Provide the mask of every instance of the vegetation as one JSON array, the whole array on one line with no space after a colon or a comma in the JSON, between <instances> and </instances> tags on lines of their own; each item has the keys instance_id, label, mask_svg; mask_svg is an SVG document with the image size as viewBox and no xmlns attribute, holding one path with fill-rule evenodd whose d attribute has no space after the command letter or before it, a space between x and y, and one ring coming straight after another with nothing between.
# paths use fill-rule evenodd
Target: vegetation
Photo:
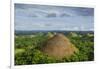
<instances>
[{"instance_id":1,"label":"vegetation","mask_svg":"<svg viewBox=\"0 0 100 69\"><path fill-rule=\"evenodd\" d=\"M21 65L36 64L41 64L54 63L69 62L73 62L88 61L93 61L94 59L94 34L89 33L85 34L81 34L73 32L71 32L67 34L65 34L70 40L79 50L79 52L74 54L74 55L69 58L66 58L66 57L62 59L59 60L49 56L41 52L40 49L51 36L53 36L54 33L49 32L46 34L42 33L38 33L33 35L15 35L15 65Z\"/></svg>"}]
</instances>

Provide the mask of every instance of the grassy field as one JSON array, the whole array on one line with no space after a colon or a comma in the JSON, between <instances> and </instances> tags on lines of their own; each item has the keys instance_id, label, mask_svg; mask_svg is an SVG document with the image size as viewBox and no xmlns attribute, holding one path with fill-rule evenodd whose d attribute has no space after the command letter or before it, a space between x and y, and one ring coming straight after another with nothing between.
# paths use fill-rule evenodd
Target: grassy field
<instances>
[{"instance_id":1,"label":"grassy field","mask_svg":"<svg viewBox=\"0 0 100 69\"><path fill-rule=\"evenodd\" d=\"M69 58L66 58L66 57L62 59L59 60L49 56L41 52L40 49L51 36L55 34L50 32L49 32L46 34L42 33L38 33L33 35L15 35L15 55L14 53L15 57L15 65L24 65L37 64L41 64L56 63L70 62L74 62L87 61L93 61L94 59L94 34L91 33L81 34L73 32L69 32L68 34L63 34L68 38L69 38L72 43L79 49L79 52L74 54L74 55Z\"/></svg>"}]
</instances>

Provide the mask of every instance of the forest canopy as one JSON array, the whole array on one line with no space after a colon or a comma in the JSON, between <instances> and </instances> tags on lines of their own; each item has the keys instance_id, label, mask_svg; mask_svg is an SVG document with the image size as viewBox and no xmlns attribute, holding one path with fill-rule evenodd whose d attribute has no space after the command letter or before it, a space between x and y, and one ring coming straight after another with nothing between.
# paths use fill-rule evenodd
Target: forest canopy
<instances>
[{"instance_id":1,"label":"forest canopy","mask_svg":"<svg viewBox=\"0 0 100 69\"><path fill-rule=\"evenodd\" d=\"M42 52L41 52L40 48L41 50L41 46L42 48L47 40L48 42L48 39L52 37L55 33L56 32L51 32L45 33L41 32L39 33L38 33L30 35L15 35L15 65L22 65L37 64L41 64L56 63L70 62L74 62L87 61L93 61L94 59L94 34L92 33L88 33L82 34L74 32L70 32L67 34L63 34L76 46L74 47L78 48L79 52L77 53L76 53L69 58L65 57L61 59L57 59L53 57L51 57L46 54Z\"/></svg>"}]
</instances>

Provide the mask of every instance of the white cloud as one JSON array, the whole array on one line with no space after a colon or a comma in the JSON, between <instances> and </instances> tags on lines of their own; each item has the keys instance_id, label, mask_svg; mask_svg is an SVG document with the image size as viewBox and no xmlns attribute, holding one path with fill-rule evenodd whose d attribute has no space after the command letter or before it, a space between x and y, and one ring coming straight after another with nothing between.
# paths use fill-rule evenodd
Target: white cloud
<instances>
[{"instance_id":1,"label":"white cloud","mask_svg":"<svg viewBox=\"0 0 100 69\"><path fill-rule=\"evenodd\" d=\"M14 8L16 9L15 12L16 12L15 15L15 29L18 30L74 30L72 31L77 30L91 30L95 29L93 27L93 16L83 16L80 14L81 15L76 15L79 13L78 9L76 10L77 9L66 8L66 9L62 7L63 8L59 7L61 8L57 7L52 7L48 6L50 7L46 6L48 7L38 6L34 6L34 8L30 6L28 7L30 8L24 7L24 9L23 9L19 7L20 8ZM55 14L54 18L53 16L49 17L51 18L45 17L50 14ZM63 15L67 14L66 15L65 17L60 17L61 14L65 14ZM71 15L71 17L67 16L67 15Z\"/></svg>"}]
</instances>

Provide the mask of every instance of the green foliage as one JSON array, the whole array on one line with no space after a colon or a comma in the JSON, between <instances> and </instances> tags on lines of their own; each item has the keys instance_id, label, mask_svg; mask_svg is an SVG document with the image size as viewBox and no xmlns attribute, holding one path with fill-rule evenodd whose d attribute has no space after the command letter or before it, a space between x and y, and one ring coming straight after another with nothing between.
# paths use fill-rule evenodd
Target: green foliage
<instances>
[{"instance_id":1,"label":"green foliage","mask_svg":"<svg viewBox=\"0 0 100 69\"><path fill-rule=\"evenodd\" d=\"M70 40L79 50L79 51L80 52L76 53L70 57L69 58L67 57L64 58L59 60L49 56L45 54L40 51L41 47L44 46L46 41L52 36L53 36L53 33L50 33L50 32L46 34L42 33L39 33L32 35L33 37L30 37L31 35L19 35L15 37L15 65L20 65L37 64L54 63L69 62L73 62L88 61L93 61L94 59L94 38L93 34L84 34L72 33L72 32L67 35L66 35Z\"/></svg>"}]
</instances>

